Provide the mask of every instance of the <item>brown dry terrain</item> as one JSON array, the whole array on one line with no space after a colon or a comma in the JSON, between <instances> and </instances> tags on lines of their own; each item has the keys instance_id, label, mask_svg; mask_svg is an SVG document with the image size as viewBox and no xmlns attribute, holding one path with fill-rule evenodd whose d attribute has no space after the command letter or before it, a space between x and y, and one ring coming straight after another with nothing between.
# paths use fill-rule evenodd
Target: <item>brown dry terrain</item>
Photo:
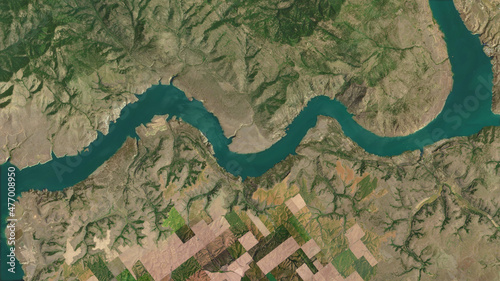
<instances>
[{"instance_id":1,"label":"brown dry terrain","mask_svg":"<svg viewBox=\"0 0 500 281\"><path fill-rule=\"evenodd\" d=\"M356 280L361 272L372 280L500 280L500 190L498 184L500 165L500 133L498 128L485 128L476 135L445 140L427 147L422 155L416 151L388 158L371 155L344 136L336 120L320 117L316 127L310 130L297 149L297 155L289 156L261 177L241 181L218 166L204 137L195 128L176 120L164 122L164 116L136 129L141 140L129 139L117 153L83 182L55 193L46 190L23 192L16 207L19 231L18 255L28 280L85 280L97 278L88 266L101 259L115 275L125 268L134 274L148 272L156 277L175 273L172 267L195 260L205 266L206 257L222 254L227 259L229 242L237 243L224 216L235 212L257 241L278 240L283 225L302 225L304 233L288 233L308 253L315 248L302 239L313 239L321 251L314 256L315 274L302 267L300 273L324 277L341 274L346 280ZM437 115L452 83L443 38L432 18L426 1L386 1L378 10L361 0L343 2L339 9L317 0L317 6L302 2L257 1L259 5L228 1L153 1L131 1L129 6L106 0L95 7L92 1L53 7L29 4L20 8L2 7L1 13L14 14L11 24L1 30L0 59L14 58L18 61L1 64L0 75L0 145L2 161L9 157L19 168L49 160L51 150L57 155L74 154L95 138L97 129L105 132L110 121L117 118L122 107L151 84L178 74L174 82L190 96L203 101L206 107L217 115L227 135L235 135L231 150L246 152L265 149L283 135L284 129L312 97L322 94L341 99L362 125L381 135L400 135L415 131ZM456 1L457 5L470 29L481 34L487 52L493 55L495 66L495 104L498 109L498 1ZM63 16L47 30L51 44L39 50L30 50L29 63L11 45L34 37L21 31L51 22L52 11ZM279 264L274 269L262 267L278 277L297 277L296 256L272 251ZM256 261L248 264L250 253L240 256L242 264L221 264L220 269L243 270L255 280L266 278ZM184 243L167 223L176 209L195 238ZM193 272L189 280L208 280L218 270ZM305 22L300 30L283 11L292 11ZM212 231L213 241L204 241L202 233ZM26 22L16 22L19 15L27 15ZM71 21L72 12L84 20ZM312 19L308 12L325 17ZM268 256L253 252L251 258ZM175 247L162 247L174 240ZM118 256L124 264L113 264ZM307 9L322 6L321 12ZM256 244L251 240L239 244Z\"/></svg>"},{"instance_id":2,"label":"brown dry terrain","mask_svg":"<svg viewBox=\"0 0 500 281\"><path fill-rule=\"evenodd\" d=\"M206 232L205 228L233 209L259 242L270 238L292 214L322 251L315 255L318 272L338 272L347 280L363 273L375 280L455 280L460 277L469 280L498 280L500 220L498 177L500 158L500 132L495 128L486 128L477 135L442 141L429 147L422 156L414 152L391 158L382 158L367 154L343 135L337 122L329 118L320 118L318 126L310 131L297 150L298 155L289 157L261 177L240 181L218 167L202 137L196 129L177 121L171 121L160 126L158 121L138 129L140 142L129 140L120 151L84 182L59 192L33 191L23 193L18 204L18 226L22 231L18 254L29 281L60 276L78 276L87 272L80 267L98 255L108 264L119 256L126 267L133 271L139 257L144 257L143 267L156 277L163 263L173 263L172 259L148 258L150 251L165 251L174 257L182 254L164 247L173 236L164 222L173 206L180 213L195 235ZM205 246L220 254L227 246L222 238L210 244L202 239L178 244L187 253L195 254L198 248ZM274 276L289 276L299 268L288 268L288 259L271 271ZM298 236L293 236L306 253L314 250ZM363 258L374 271L366 272L355 263ZM250 263L245 269L248 275L255 276L258 265ZM200 251L196 256L201 262L206 259ZM308 274L304 268L298 272Z\"/></svg>"},{"instance_id":3,"label":"brown dry terrain","mask_svg":"<svg viewBox=\"0 0 500 281\"><path fill-rule=\"evenodd\" d=\"M238 152L255 152L268 147L282 136L286 127L313 96L322 95L341 98L362 125L378 134L391 136L408 134L427 124L439 112L451 86L451 76L444 40L432 17L426 0L412 2L386 1L381 5L368 1L334 1L316 0L319 5L311 5L299 0L285 4L275 1L261 1L257 4L234 1L187 1L179 5L177 1L133 1L124 7L115 0L109 0L98 3L80 1L67 6L57 2L24 3L18 7L2 7L2 17L7 19L0 28L1 69L0 74L0 157L2 163L8 158L20 168L49 160L53 151L56 156L76 153L95 139L97 130L106 133L109 123L119 116L120 109L161 78L165 84L173 75L178 75L174 83L190 96L203 101L207 109L217 116L227 136L235 136L231 149ZM39 43L40 49L33 50L22 42L31 41ZM305 24L296 26L299 17Z\"/></svg>"}]
</instances>

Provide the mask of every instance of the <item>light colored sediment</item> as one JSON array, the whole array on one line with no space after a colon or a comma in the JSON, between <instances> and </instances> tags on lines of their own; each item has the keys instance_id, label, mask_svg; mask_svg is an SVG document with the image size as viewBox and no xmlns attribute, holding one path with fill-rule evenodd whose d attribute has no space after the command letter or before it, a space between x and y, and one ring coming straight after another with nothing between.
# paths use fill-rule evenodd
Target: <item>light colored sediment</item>
<instances>
[{"instance_id":1,"label":"light colored sediment","mask_svg":"<svg viewBox=\"0 0 500 281\"><path fill-rule=\"evenodd\" d=\"M257 152L262 151L272 146L273 142L264 136L259 127L254 124L249 125L244 125L239 128L236 132L231 144L229 146L230 151L236 151L240 153L253 153Z\"/></svg>"}]
</instances>

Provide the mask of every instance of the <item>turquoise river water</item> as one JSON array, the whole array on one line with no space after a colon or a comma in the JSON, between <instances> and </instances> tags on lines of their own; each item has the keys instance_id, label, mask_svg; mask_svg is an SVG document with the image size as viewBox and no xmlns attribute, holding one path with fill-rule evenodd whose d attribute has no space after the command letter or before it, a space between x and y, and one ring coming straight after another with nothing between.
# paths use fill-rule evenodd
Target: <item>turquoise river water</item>
<instances>
[{"instance_id":1,"label":"turquoise river water","mask_svg":"<svg viewBox=\"0 0 500 281\"><path fill-rule=\"evenodd\" d=\"M74 156L56 157L46 163L16 170L16 197L23 191L34 189L62 190L85 179L115 153L123 144L127 137L136 137L135 128L142 124L150 122L153 116L169 114L169 118L177 117L197 128L205 135L213 147L215 157L220 165L232 174L243 178L260 176L290 154L294 154L297 147L309 129L316 125L317 117L321 115L335 118L340 124L345 135L350 138L369 153L381 156L394 156L410 150L419 150L442 139L473 134L487 126L500 126L500 116L491 112L493 76L491 61L485 54L478 36L471 34L462 21L451 0L430 0L429 2L435 19L444 34L453 73L453 87L440 114L426 126L413 134L402 137L382 137L374 134L360 126L347 111L344 105L325 96L314 97L288 127L285 136L268 149L254 154L237 154L228 149L231 140L225 136L217 118L205 109L200 101L188 99L182 91L172 85L154 85L138 97L138 101L125 107L117 121L111 124L109 133L105 136L99 133L98 138L79 154ZM1 229L5 230L7 215L7 169L14 166L9 161L1 166ZM16 260L16 274L8 272L9 266L2 262L0 275L2 280L14 280L21 279L23 275L20 265ZM7 256L9 248L5 246L5 234L2 230L1 261Z\"/></svg>"}]
</instances>

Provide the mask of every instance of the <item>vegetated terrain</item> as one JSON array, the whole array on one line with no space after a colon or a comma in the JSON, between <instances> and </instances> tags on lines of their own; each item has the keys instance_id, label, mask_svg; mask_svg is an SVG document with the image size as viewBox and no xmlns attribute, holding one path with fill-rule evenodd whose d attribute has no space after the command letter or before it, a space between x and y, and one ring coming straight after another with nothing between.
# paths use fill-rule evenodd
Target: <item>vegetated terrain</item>
<instances>
[{"instance_id":1,"label":"vegetated terrain","mask_svg":"<svg viewBox=\"0 0 500 281\"><path fill-rule=\"evenodd\" d=\"M106 134L109 122L116 119L124 105L136 100L135 94L139 94L162 78L165 84L171 76L178 75L174 83L189 95L204 101L207 108L218 116L227 136L236 135L231 149L241 152L262 150L283 135L286 127L311 97L318 95L339 96L362 125L381 135L399 135L414 131L433 118L439 111L452 83L444 40L425 0L411 2L389 1L252 1L121 1L117 0L89 1L5 1L0 4L0 122L2 127L0 141L0 157L4 162L8 157L20 168L50 160L52 151L58 156L77 153L97 136L97 130Z\"/></svg>"},{"instance_id":2,"label":"vegetated terrain","mask_svg":"<svg viewBox=\"0 0 500 281\"><path fill-rule=\"evenodd\" d=\"M345 278L356 271L371 280L453 280L459 276L466 279L491 280L498 279L500 219L498 177L500 158L500 134L497 128L486 128L474 136L457 138L432 145L421 155L416 152L390 158L382 158L367 154L343 135L337 121L321 117L318 126L310 131L294 155L289 157L262 176L241 181L218 167L208 145L197 130L179 121L158 118L150 125L138 129L139 141L129 139L116 155L83 182L59 192L33 191L23 193L17 207L21 235L18 257L23 264L27 280L43 280L50 278L69 280L83 279L84 274L108 276L106 268L113 269L113 261L118 257L127 262L128 258L138 260L147 250L156 249L174 233L184 242L194 236L190 228L203 220L209 223L224 215L231 226L230 230L237 237L251 229L260 242L275 247L291 236L300 243L313 239L322 250L314 259L323 265L332 264ZM354 258L346 234L354 224L359 224L366 234L360 239L379 263L373 267L369 266L364 258ZM272 271L273 276L296 276L292 261L304 260L299 252ZM283 203L299 193L305 200L306 208L292 218ZM195 260L171 274L201 275L214 270L210 265L201 267ZM259 217L271 234L265 238L247 224L249 212ZM216 269L242 255L236 244L228 249L227 259L221 256ZM253 264L246 274L257 278L259 269ZM107 265L103 270L92 269L99 258ZM265 256L257 250L248 251L256 261ZM133 276L141 276L148 271L141 271ZM214 250L223 244L213 244Z\"/></svg>"},{"instance_id":3,"label":"vegetated terrain","mask_svg":"<svg viewBox=\"0 0 500 281\"><path fill-rule=\"evenodd\" d=\"M122 107L150 85L178 73L175 83L189 95L201 100L219 118L227 135L236 135L232 150L258 150L270 145L311 97L322 94L339 98L365 127L379 134L396 135L416 130L441 109L436 101L447 95L452 82L444 44L426 1L315 1L310 5L302 1L143 1L12 1L0 3L0 133L1 159L11 158L12 162L21 167L50 159L52 150L56 155L74 154L95 138L97 129L105 133L110 121L117 118ZM451 280L458 279L498 280L500 218L498 180L500 165L498 128L486 128L474 136L446 140L426 148L424 155L413 151L390 159L369 155L345 137L335 120L322 118L297 149L297 155L290 156L259 178L250 178L243 182L221 169L212 156L210 146L195 128L174 120L165 123L160 117L147 127L138 128L139 141L129 138L120 151L86 180L60 192L34 191L23 193L18 205L20 258L28 280L89 278L127 280L152 278L140 261L128 271L113 263L117 255L153 248L175 234L186 242L192 235L190 227L203 220L209 222L221 216L234 218L233 212L251 212L281 239L280 218L300 227L280 206L299 192L308 206L298 219L304 226L296 235L313 238L322 250L317 260L323 265L331 264L345 277L356 271L370 280ZM361 240L379 262L374 268L366 266L366 260L354 258L345 232L358 223L366 233ZM272 273L276 277L294 274L296 262L304 257L299 251ZM190 259L175 272L176 279L188 278L200 265ZM219 258L216 270L242 249L234 247ZM484 30L493 39L494 12L477 22L490 22ZM460 7L468 16L468 25L479 12L465 5ZM251 264L248 275L262 277L255 266ZM254 135L261 144L248 145Z\"/></svg>"}]
</instances>

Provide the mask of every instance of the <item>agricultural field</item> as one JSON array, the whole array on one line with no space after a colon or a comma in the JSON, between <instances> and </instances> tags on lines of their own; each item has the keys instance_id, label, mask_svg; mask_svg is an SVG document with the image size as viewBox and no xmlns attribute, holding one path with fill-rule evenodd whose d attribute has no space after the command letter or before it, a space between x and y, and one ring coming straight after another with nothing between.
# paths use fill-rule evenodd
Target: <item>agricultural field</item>
<instances>
[{"instance_id":1,"label":"agricultural field","mask_svg":"<svg viewBox=\"0 0 500 281\"><path fill-rule=\"evenodd\" d=\"M4 181L5 166L13 166L17 174L41 167L57 168L57 160L84 155L100 164L87 171L79 161L65 168L86 174L85 178L59 188L34 184L15 195L15 208L9 208L16 220L15 253L26 280L103 281L167 281L342 280L355 281L500 280L500 127L490 126L431 143L421 149L390 156L373 155L357 144L340 121L318 113L304 122L313 124L279 162L260 176L246 177L223 167L226 159L259 157L290 132L291 125L312 100L321 97L344 106L345 116L372 137L401 139L424 128L438 116L456 82L444 33L433 14L428 0L227 0L80 0L0 1L0 180ZM476 38L480 53L486 58L491 77L474 77L490 88L491 100L483 101L495 113L500 114L500 0L448 0L455 4L454 14ZM204 131L186 120L195 114L174 98L176 110L186 115L161 113L135 127L127 116L154 84L185 93L186 102L207 110L201 121L213 116L219 122ZM106 158L98 158L110 151L100 145L103 139L115 140L111 130L119 125L131 131ZM136 115L156 114L150 105ZM254 161L256 171L267 163ZM462 112L459 122L467 119L470 113ZM223 132L213 138L211 129ZM49 175L40 173L40 182Z\"/></svg>"},{"instance_id":2,"label":"agricultural field","mask_svg":"<svg viewBox=\"0 0 500 281\"><path fill-rule=\"evenodd\" d=\"M162 121L164 130L158 130L158 121L137 129L140 141L129 139L117 153L84 182L60 192L32 191L23 194L20 200L22 242L21 262L28 264L32 256L40 261L35 267L26 267L26 276L31 279L60 278L86 280L90 278L126 280L160 280L165 277L175 280L218 280L220 274L229 280L252 280L289 278L303 280L324 274L333 274L347 280L377 280L391 278L395 280L441 278L455 274L481 276L490 280L497 275L498 208L496 182L499 165L494 161L484 161L499 151L499 131L495 128L488 128L473 136L453 139L434 145L423 154L414 152L391 158L381 158L368 154L340 134L340 128L334 120L321 118L317 128L310 130L294 156L290 156L261 177L241 181L219 167L197 130L177 120ZM473 261L453 244L458 243L481 258ZM192 170L187 159L193 159L203 167L191 180ZM41 248L40 252L29 251L27 245ZM467 271L454 265L467 263ZM151 150L162 157L150 158Z\"/></svg>"}]
</instances>

